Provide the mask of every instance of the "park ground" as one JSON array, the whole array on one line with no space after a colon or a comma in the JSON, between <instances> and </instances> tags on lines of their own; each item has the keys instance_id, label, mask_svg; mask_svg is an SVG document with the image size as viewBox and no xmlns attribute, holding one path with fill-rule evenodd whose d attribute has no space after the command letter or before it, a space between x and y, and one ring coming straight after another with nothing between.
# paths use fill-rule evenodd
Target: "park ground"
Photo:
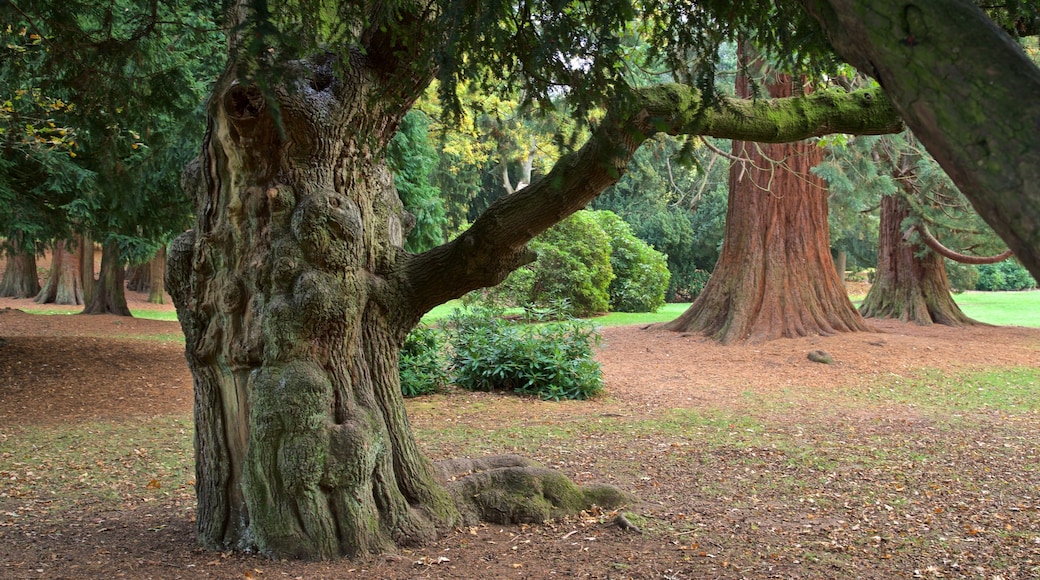
<instances>
[{"instance_id":1,"label":"park ground","mask_svg":"<svg viewBox=\"0 0 1040 580\"><path fill-rule=\"evenodd\" d=\"M597 509L565 520L522 526L479 525L453 530L431 545L351 562L285 562L257 556L203 551L194 542L191 378L183 358L183 343L177 322L100 316L31 315L17 310L32 305L30 300L1 300L0 313L0 578L270 578L531 578L986 578L1040 578L1040 328L982 326L964 329L877 322L878 332L779 340L763 344L722 347L695 336L625 326L605 328L597 357L605 372L606 394L594 401L551 403L500 394L449 392L406 402L417 440L432 459L518 452L558 469L580 482L605 481L635 493L640 500L622 511L641 531L619 528L615 513ZM811 363L806 354L825 349L834 364Z\"/></svg>"}]
</instances>

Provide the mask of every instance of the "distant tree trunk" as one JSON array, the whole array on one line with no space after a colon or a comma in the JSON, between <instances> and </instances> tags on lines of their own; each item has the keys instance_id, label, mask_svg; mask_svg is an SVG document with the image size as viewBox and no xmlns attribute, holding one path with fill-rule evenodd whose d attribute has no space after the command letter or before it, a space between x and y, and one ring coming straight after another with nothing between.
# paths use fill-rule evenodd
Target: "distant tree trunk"
<instances>
[{"instance_id":1,"label":"distant tree trunk","mask_svg":"<svg viewBox=\"0 0 1040 580\"><path fill-rule=\"evenodd\" d=\"M166 268L166 246L163 245L149 263L150 270L148 291L149 295L148 302L154 304L164 304L165 282L164 275Z\"/></svg>"},{"instance_id":2,"label":"distant tree trunk","mask_svg":"<svg viewBox=\"0 0 1040 580\"><path fill-rule=\"evenodd\" d=\"M151 281L152 269L149 261L144 263L132 265L127 269L126 276L126 289L135 292L144 292L148 291L151 285Z\"/></svg>"},{"instance_id":3,"label":"distant tree trunk","mask_svg":"<svg viewBox=\"0 0 1040 580\"><path fill-rule=\"evenodd\" d=\"M64 305L79 305L84 303L84 299L80 280L79 263L77 255L67 252L65 240L57 240L53 245L51 253L51 263L50 274L46 284L36 296L34 302L43 304L50 303Z\"/></svg>"},{"instance_id":4,"label":"distant tree trunk","mask_svg":"<svg viewBox=\"0 0 1040 580\"><path fill-rule=\"evenodd\" d=\"M125 296L125 276L124 263L117 242L109 241L103 245L100 277L96 286L94 298L84 309L83 314L114 314L122 316L132 316L127 304Z\"/></svg>"},{"instance_id":5,"label":"distant tree trunk","mask_svg":"<svg viewBox=\"0 0 1040 580\"><path fill-rule=\"evenodd\" d=\"M94 276L95 264L94 243L89 233L84 233L78 237L78 262L79 272L84 304L90 304L93 300L97 282Z\"/></svg>"},{"instance_id":6,"label":"distant tree trunk","mask_svg":"<svg viewBox=\"0 0 1040 580\"><path fill-rule=\"evenodd\" d=\"M900 195L887 195L882 198L880 224L878 261L874 282L859 309L864 317L884 319L891 318L922 325L941 324L952 326L962 326L976 324L974 320L966 316L953 300L943 258L933 251L903 241L902 223L910 215L909 207ZM918 257L922 250L926 252L922 257Z\"/></svg>"},{"instance_id":7,"label":"distant tree trunk","mask_svg":"<svg viewBox=\"0 0 1040 580\"><path fill-rule=\"evenodd\" d=\"M762 144L733 141L733 154L747 161L731 163L729 204L722 252L710 279L702 292L682 317L661 326L670 330L702 333L725 344L740 341L766 341L784 337L871 330L849 300L831 257L828 226L828 194L824 182L809 171L822 157L822 152L814 143ZM786 76L767 87L773 97L790 96L796 85ZM741 74L738 78L738 95L749 96L750 88Z\"/></svg>"},{"instance_id":8,"label":"distant tree trunk","mask_svg":"<svg viewBox=\"0 0 1040 580\"><path fill-rule=\"evenodd\" d=\"M837 254L835 261L835 269L841 280L843 285L845 280L845 272L847 265L847 253L842 250L837 250L836 254Z\"/></svg>"},{"instance_id":9,"label":"distant tree trunk","mask_svg":"<svg viewBox=\"0 0 1040 580\"><path fill-rule=\"evenodd\" d=\"M2 281L0 281L0 297L25 298L33 297L40 291L40 287L34 248L24 248L19 234L8 239L10 246L7 253L6 266Z\"/></svg>"}]
</instances>

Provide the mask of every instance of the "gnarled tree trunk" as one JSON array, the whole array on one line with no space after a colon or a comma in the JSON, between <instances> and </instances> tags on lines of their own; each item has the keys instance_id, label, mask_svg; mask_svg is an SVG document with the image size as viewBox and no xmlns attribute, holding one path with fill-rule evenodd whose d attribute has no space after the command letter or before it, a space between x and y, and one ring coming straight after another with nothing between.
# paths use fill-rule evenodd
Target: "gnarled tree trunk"
<instances>
[{"instance_id":1,"label":"gnarled tree trunk","mask_svg":"<svg viewBox=\"0 0 1040 580\"><path fill-rule=\"evenodd\" d=\"M28 250L23 247L20 236L14 235L9 241L6 258L6 265L2 280L0 280L0 297L25 298L33 297L40 291L40 287L36 261L35 252L31 246Z\"/></svg>"},{"instance_id":2,"label":"gnarled tree trunk","mask_svg":"<svg viewBox=\"0 0 1040 580\"><path fill-rule=\"evenodd\" d=\"M878 262L874 282L860 309L861 315L871 318L893 318L922 325L937 323L952 326L961 326L975 324L974 320L966 316L952 298L943 258L932 250L919 257L920 247L904 242L900 224L909 216L909 207L899 195L887 195L882 198L879 237Z\"/></svg>"},{"instance_id":3,"label":"gnarled tree trunk","mask_svg":"<svg viewBox=\"0 0 1040 580\"><path fill-rule=\"evenodd\" d=\"M334 558L424 542L438 531L478 517L500 522L541 520L592 505L614 506L628 497L608 487L578 488L556 473L510 457L435 466L417 450L404 410L397 368L399 350L408 332L429 309L474 289L498 283L532 257L524 244L581 207L618 179L641 142L658 131L787 140L836 131L891 132L900 126L887 104L868 92L785 100L759 112L753 103L737 101L717 109L704 106L697 91L678 84L633 92L614 106L583 148L564 157L548 175L494 204L458 239L418 255L403 251L402 207L384 161L386 144L399 121L433 75L418 63L401 66L397 59L421 44L425 21L414 15L393 25L416 27L406 34L382 35L378 21L362 36L372 41L341 63L325 55L287 65L293 88L276 87L264 95L230 63L210 100L209 127L201 157L186 169L184 184L197 197L196 227L170 245L167 283L186 337L186 356L195 381L197 527L201 543L213 549L254 549L275 557Z\"/></svg>"},{"instance_id":4,"label":"gnarled tree trunk","mask_svg":"<svg viewBox=\"0 0 1040 580\"><path fill-rule=\"evenodd\" d=\"M132 316L125 297L125 265L117 241L108 241L103 244L100 276L95 286L93 299L86 306L82 314L113 314L123 316Z\"/></svg>"},{"instance_id":5,"label":"gnarled tree trunk","mask_svg":"<svg viewBox=\"0 0 1040 580\"><path fill-rule=\"evenodd\" d=\"M62 239L54 242L51 253L51 261L50 274L47 282L33 300L37 303L51 303L65 305L78 305L83 304L83 293L80 284L80 277L78 260L76 254L70 254L66 249L66 244Z\"/></svg>"},{"instance_id":6,"label":"gnarled tree trunk","mask_svg":"<svg viewBox=\"0 0 1040 580\"><path fill-rule=\"evenodd\" d=\"M828 226L828 197L825 183L809 171L822 157L822 151L813 143L759 144L734 140L732 154L746 161L733 161L730 170L730 190L723 246L720 257L708 283L689 309L677 319L661 326L670 330L702 333L725 344L737 341L762 341L815 334L870 330L849 300L831 257ZM790 78L785 77L768 87L773 98L790 96L794 86ZM741 75L738 79L738 94L746 96L751 93L746 81Z\"/></svg>"}]
</instances>

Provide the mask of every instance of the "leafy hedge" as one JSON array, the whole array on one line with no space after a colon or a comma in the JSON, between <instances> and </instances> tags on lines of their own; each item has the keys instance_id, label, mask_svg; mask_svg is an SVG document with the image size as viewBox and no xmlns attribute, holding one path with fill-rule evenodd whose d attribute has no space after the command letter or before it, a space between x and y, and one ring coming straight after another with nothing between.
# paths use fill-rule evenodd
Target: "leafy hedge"
<instances>
[{"instance_id":1,"label":"leafy hedge","mask_svg":"<svg viewBox=\"0 0 1040 580\"><path fill-rule=\"evenodd\" d=\"M594 359L592 348L599 340L592 323L578 320L559 321L535 325L525 324L503 318L501 309L478 307L470 310L457 310L450 316L444 333L446 340L440 341L439 332L425 327L418 328L409 336L400 358L402 393L407 397L436 391L446 383L447 373L444 369L450 368L452 382L460 388L478 391L508 390L520 394L536 396L546 400L587 399L601 392L603 385L601 369Z\"/></svg>"},{"instance_id":2,"label":"leafy hedge","mask_svg":"<svg viewBox=\"0 0 1040 580\"><path fill-rule=\"evenodd\" d=\"M1031 274L1016 260L1010 259L995 264L977 265L978 274L975 289L985 291L1011 291L1035 288L1037 284Z\"/></svg>"},{"instance_id":3,"label":"leafy hedge","mask_svg":"<svg viewBox=\"0 0 1040 580\"><path fill-rule=\"evenodd\" d=\"M590 212L609 238L611 247L610 263L615 276L608 289L611 312L653 312L664 305L670 278L666 256L635 236L632 227L616 214L606 210Z\"/></svg>"}]
</instances>

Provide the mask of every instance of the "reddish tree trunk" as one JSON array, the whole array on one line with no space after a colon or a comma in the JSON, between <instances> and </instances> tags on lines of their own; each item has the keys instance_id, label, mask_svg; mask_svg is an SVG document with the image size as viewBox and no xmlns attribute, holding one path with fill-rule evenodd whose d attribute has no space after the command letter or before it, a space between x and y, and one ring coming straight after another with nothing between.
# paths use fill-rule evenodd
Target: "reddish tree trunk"
<instances>
[{"instance_id":1,"label":"reddish tree trunk","mask_svg":"<svg viewBox=\"0 0 1040 580\"><path fill-rule=\"evenodd\" d=\"M132 316L126 302L125 293L125 276L123 260L117 242L108 241L103 245L100 277L95 288L94 298L84 309L83 314L114 314L122 316Z\"/></svg>"},{"instance_id":2,"label":"reddish tree trunk","mask_svg":"<svg viewBox=\"0 0 1040 580\"><path fill-rule=\"evenodd\" d=\"M40 291L40 287L35 258L35 253L31 247L27 250L24 249L18 236L13 236L10 241L11 246L8 251L5 270L2 281L0 281L0 297L27 298L33 297Z\"/></svg>"},{"instance_id":3,"label":"reddish tree trunk","mask_svg":"<svg viewBox=\"0 0 1040 580\"><path fill-rule=\"evenodd\" d=\"M822 152L814 143L764 144L734 141L733 154L747 161L732 163L730 171L730 194L722 253L710 280L693 304L682 316L663 326L671 330L703 333L725 344L743 340L760 341L817 334L871 330L849 300L830 253L827 192L824 182L809 171L822 157ZM767 88L773 97L790 96L795 85L789 77L783 77ZM746 97L750 92L746 82L738 77L738 93Z\"/></svg>"},{"instance_id":4,"label":"reddish tree trunk","mask_svg":"<svg viewBox=\"0 0 1040 580\"><path fill-rule=\"evenodd\" d=\"M95 267L94 244L90 234L81 234L78 240L78 262L80 278L80 285L82 289L84 304L89 304L93 301L96 284L95 273Z\"/></svg>"},{"instance_id":5,"label":"reddish tree trunk","mask_svg":"<svg viewBox=\"0 0 1040 580\"><path fill-rule=\"evenodd\" d=\"M165 245L160 248L156 254L148 264L150 269L148 290L149 294L148 302L155 304L164 304L165 282L164 275L166 268L166 247Z\"/></svg>"},{"instance_id":6,"label":"reddish tree trunk","mask_svg":"<svg viewBox=\"0 0 1040 580\"><path fill-rule=\"evenodd\" d=\"M46 284L36 296L34 302L43 304L50 303L66 305L79 305L84 303L82 288L80 282L79 262L77 256L68 252L64 241L59 240L54 243L51 254L51 261L50 274Z\"/></svg>"},{"instance_id":7,"label":"reddish tree trunk","mask_svg":"<svg viewBox=\"0 0 1040 580\"><path fill-rule=\"evenodd\" d=\"M874 282L860 309L862 316L874 318L896 318L905 322L914 322L921 325L940 324L955 326L977 324L974 320L965 315L952 298L943 258L931 250L925 250L923 257L918 257L924 249L917 245L904 243L900 224L909 216L909 208L902 198L897 195L882 198L877 271Z\"/></svg>"}]
</instances>

